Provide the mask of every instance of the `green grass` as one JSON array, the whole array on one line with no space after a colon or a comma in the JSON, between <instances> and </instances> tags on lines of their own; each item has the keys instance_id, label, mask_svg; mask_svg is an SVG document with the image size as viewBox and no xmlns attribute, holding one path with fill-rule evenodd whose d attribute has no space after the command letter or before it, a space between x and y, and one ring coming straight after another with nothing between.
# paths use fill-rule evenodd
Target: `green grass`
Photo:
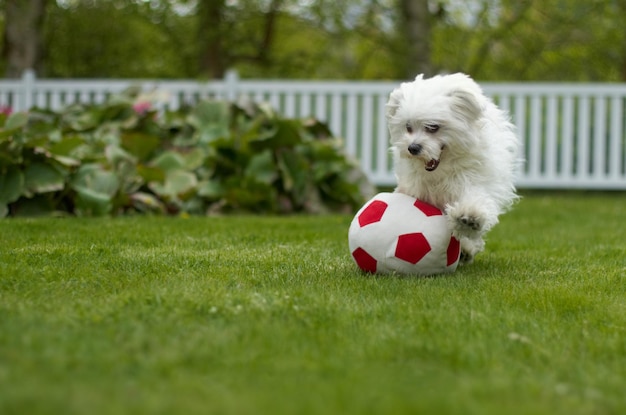
<instances>
[{"instance_id":1,"label":"green grass","mask_svg":"<svg viewBox=\"0 0 626 415\"><path fill-rule=\"evenodd\" d=\"M626 414L626 195L570 194L551 196L541 193L526 196L489 236L486 251L471 265L458 269L454 275L434 278L371 277L357 272L347 250L348 216L294 217L263 217L72 219L16 219L0 221L0 414L121 414L125 413L298 414Z\"/></svg>"}]
</instances>

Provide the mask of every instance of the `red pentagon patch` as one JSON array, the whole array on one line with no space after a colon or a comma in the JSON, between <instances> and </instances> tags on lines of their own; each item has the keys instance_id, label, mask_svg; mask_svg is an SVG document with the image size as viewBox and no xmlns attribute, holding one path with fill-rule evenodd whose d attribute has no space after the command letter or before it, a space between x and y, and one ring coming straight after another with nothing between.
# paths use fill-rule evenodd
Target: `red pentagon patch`
<instances>
[{"instance_id":1,"label":"red pentagon patch","mask_svg":"<svg viewBox=\"0 0 626 415\"><path fill-rule=\"evenodd\" d=\"M426 238L422 233L411 233L409 234L400 235L398 238L395 254L396 257L413 264L417 264L426 254L432 250Z\"/></svg>"},{"instance_id":2,"label":"red pentagon patch","mask_svg":"<svg viewBox=\"0 0 626 415\"><path fill-rule=\"evenodd\" d=\"M427 217L442 215L443 213L441 210L436 207L429 204L420 200L416 200L414 204L414 206L424 213Z\"/></svg>"},{"instance_id":3,"label":"red pentagon patch","mask_svg":"<svg viewBox=\"0 0 626 415\"><path fill-rule=\"evenodd\" d=\"M459 259L460 253L460 241L453 236L452 236L449 243L447 250L447 266L449 266L453 264Z\"/></svg>"},{"instance_id":4,"label":"red pentagon patch","mask_svg":"<svg viewBox=\"0 0 626 415\"><path fill-rule=\"evenodd\" d=\"M388 206L388 204L382 201L378 200L374 200L362 211L358 218L360 228L370 224L380 221L384 213Z\"/></svg>"},{"instance_id":5,"label":"red pentagon patch","mask_svg":"<svg viewBox=\"0 0 626 415\"><path fill-rule=\"evenodd\" d=\"M377 269L377 262L375 258L374 258L368 253L363 249L359 247L352 252L353 257L360 269L367 272L375 273Z\"/></svg>"}]
</instances>

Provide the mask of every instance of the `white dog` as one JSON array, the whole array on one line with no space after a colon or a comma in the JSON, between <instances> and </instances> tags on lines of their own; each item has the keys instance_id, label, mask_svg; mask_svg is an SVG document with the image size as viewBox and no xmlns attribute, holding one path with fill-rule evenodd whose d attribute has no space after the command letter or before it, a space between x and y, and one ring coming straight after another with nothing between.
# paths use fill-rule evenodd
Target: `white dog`
<instances>
[{"instance_id":1,"label":"white dog","mask_svg":"<svg viewBox=\"0 0 626 415\"><path fill-rule=\"evenodd\" d=\"M391 93L386 112L398 185L395 191L407 194L443 209L446 213L455 237L461 241L461 263L470 263L476 254L484 249L483 237L498 221L498 216L510 208L517 198L513 182L518 160L518 142L514 127L509 121L507 115L482 93L481 88L467 75L459 73L424 79L421 74L412 82L403 83Z\"/></svg>"}]
</instances>

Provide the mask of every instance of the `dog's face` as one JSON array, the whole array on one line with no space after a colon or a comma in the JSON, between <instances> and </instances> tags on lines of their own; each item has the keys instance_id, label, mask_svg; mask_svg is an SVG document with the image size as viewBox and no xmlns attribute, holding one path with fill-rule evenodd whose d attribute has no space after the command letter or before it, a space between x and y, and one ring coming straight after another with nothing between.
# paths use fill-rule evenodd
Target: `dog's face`
<instances>
[{"instance_id":1,"label":"dog's face","mask_svg":"<svg viewBox=\"0 0 626 415\"><path fill-rule=\"evenodd\" d=\"M438 168L445 152L454 152L461 154L477 144L474 132L476 121L482 116L484 96L478 85L464 74L454 74L424 79L421 74L412 82L404 83L392 92L386 107L386 115L390 132L392 146L398 157L422 161L426 171L431 172Z\"/></svg>"}]
</instances>

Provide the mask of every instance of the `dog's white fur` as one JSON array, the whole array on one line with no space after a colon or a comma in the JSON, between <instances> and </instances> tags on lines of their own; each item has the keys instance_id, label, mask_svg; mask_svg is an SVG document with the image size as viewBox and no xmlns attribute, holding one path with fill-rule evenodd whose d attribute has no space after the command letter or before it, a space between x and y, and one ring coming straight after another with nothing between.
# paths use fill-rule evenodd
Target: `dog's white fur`
<instances>
[{"instance_id":1,"label":"dog's white fur","mask_svg":"<svg viewBox=\"0 0 626 415\"><path fill-rule=\"evenodd\" d=\"M484 95L480 87L467 75L459 73L448 75L440 75L426 79L421 74L412 82L403 83L391 93L386 109L386 115L391 138L391 148L394 158L397 186L396 191L407 194L443 209L446 213L454 235L461 241L462 263L471 262L476 254L484 249L484 236L498 221L498 216L510 208L517 198L513 182L517 165L518 141L514 127L506 114Z\"/></svg>"}]
</instances>

